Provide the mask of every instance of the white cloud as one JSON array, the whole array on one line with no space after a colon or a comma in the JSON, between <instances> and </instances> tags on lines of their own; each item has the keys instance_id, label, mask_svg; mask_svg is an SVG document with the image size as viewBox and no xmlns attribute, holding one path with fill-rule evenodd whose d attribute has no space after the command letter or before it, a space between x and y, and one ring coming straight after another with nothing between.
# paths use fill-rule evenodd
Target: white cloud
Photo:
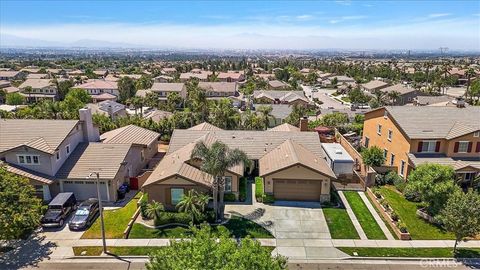
<instances>
[{"instance_id":1,"label":"white cloud","mask_svg":"<svg viewBox=\"0 0 480 270\"><path fill-rule=\"evenodd\" d=\"M434 14L430 14L429 13L428 18L436 18L445 17L451 15L450 13L432 13Z\"/></svg>"},{"instance_id":2,"label":"white cloud","mask_svg":"<svg viewBox=\"0 0 480 270\"><path fill-rule=\"evenodd\" d=\"M349 0L339 0L337 1L334 2L340 5L349 6L353 3Z\"/></svg>"},{"instance_id":3,"label":"white cloud","mask_svg":"<svg viewBox=\"0 0 480 270\"><path fill-rule=\"evenodd\" d=\"M368 17L367 16L361 15L357 15L355 16L344 16L336 18L330 20L328 21L332 24L334 24L345 21L358 20L364 19Z\"/></svg>"},{"instance_id":4,"label":"white cloud","mask_svg":"<svg viewBox=\"0 0 480 270\"><path fill-rule=\"evenodd\" d=\"M306 14L297 16L296 15L296 19L301 20L310 20L314 18L314 16Z\"/></svg>"}]
</instances>

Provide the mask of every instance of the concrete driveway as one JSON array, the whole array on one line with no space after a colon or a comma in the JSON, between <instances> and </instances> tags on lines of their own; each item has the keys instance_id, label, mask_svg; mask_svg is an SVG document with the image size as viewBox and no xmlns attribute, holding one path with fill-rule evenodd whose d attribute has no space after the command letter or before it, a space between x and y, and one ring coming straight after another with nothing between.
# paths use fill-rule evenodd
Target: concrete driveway
<instances>
[{"instance_id":1,"label":"concrete driveway","mask_svg":"<svg viewBox=\"0 0 480 270\"><path fill-rule=\"evenodd\" d=\"M45 237L45 240L76 240L80 239L84 231L71 231L68 227L68 221L73 217L73 213L72 213L64 224L64 226L60 228L42 228L40 235Z\"/></svg>"}]
</instances>

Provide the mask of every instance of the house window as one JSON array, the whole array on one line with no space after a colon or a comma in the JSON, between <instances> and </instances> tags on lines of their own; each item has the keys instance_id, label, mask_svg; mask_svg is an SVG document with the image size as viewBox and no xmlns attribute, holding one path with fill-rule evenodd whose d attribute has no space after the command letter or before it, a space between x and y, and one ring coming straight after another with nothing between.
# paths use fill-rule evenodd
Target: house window
<instances>
[{"instance_id":1,"label":"house window","mask_svg":"<svg viewBox=\"0 0 480 270\"><path fill-rule=\"evenodd\" d=\"M20 164L24 164L25 162L25 157L23 156L18 156L18 161Z\"/></svg>"},{"instance_id":2,"label":"house window","mask_svg":"<svg viewBox=\"0 0 480 270\"><path fill-rule=\"evenodd\" d=\"M60 158L60 153L58 150L56 153L56 160L59 160Z\"/></svg>"},{"instance_id":3,"label":"house window","mask_svg":"<svg viewBox=\"0 0 480 270\"><path fill-rule=\"evenodd\" d=\"M225 176L225 192L231 192L232 190L232 177L230 176Z\"/></svg>"},{"instance_id":4,"label":"house window","mask_svg":"<svg viewBox=\"0 0 480 270\"><path fill-rule=\"evenodd\" d=\"M391 166L395 165L394 164L395 155L392 153L391 152L390 165Z\"/></svg>"},{"instance_id":5,"label":"house window","mask_svg":"<svg viewBox=\"0 0 480 270\"><path fill-rule=\"evenodd\" d=\"M468 149L469 142L467 141L463 141L459 142L458 152L461 153L467 153Z\"/></svg>"},{"instance_id":6,"label":"house window","mask_svg":"<svg viewBox=\"0 0 480 270\"><path fill-rule=\"evenodd\" d=\"M400 171L400 176L404 176L405 165L406 165L405 161L402 160L401 162Z\"/></svg>"},{"instance_id":7,"label":"house window","mask_svg":"<svg viewBox=\"0 0 480 270\"><path fill-rule=\"evenodd\" d=\"M473 136L476 137L480 137L480 131L476 131L476 133L475 131Z\"/></svg>"},{"instance_id":8,"label":"house window","mask_svg":"<svg viewBox=\"0 0 480 270\"><path fill-rule=\"evenodd\" d=\"M369 146L369 138L367 137L365 137L365 147L368 148Z\"/></svg>"},{"instance_id":9,"label":"house window","mask_svg":"<svg viewBox=\"0 0 480 270\"><path fill-rule=\"evenodd\" d=\"M141 154L141 161L143 162L145 160L144 151L143 149L140 154Z\"/></svg>"},{"instance_id":10,"label":"house window","mask_svg":"<svg viewBox=\"0 0 480 270\"><path fill-rule=\"evenodd\" d=\"M172 188L171 191L171 204L174 205L178 204L182 198L184 194L184 189L182 188Z\"/></svg>"},{"instance_id":11,"label":"house window","mask_svg":"<svg viewBox=\"0 0 480 270\"><path fill-rule=\"evenodd\" d=\"M422 144L421 152L435 152L436 146L436 141L423 141Z\"/></svg>"},{"instance_id":12,"label":"house window","mask_svg":"<svg viewBox=\"0 0 480 270\"><path fill-rule=\"evenodd\" d=\"M475 177L476 173L465 173L464 176L464 180L465 182L469 182L473 180Z\"/></svg>"},{"instance_id":13,"label":"house window","mask_svg":"<svg viewBox=\"0 0 480 270\"><path fill-rule=\"evenodd\" d=\"M33 164L39 164L39 157L37 156L33 156Z\"/></svg>"},{"instance_id":14,"label":"house window","mask_svg":"<svg viewBox=\"0 0 480 270\"><path fill-rule=\"evenodd\" d=\"M386 149L384 149L384 155L385 161L387 158L388 154L388 150Z\"/></svg>"},{"instance_id":15,"label":"house window","mask_svg":"<svg viewBox=\"0 0 480 270\"><path fill-rule=\"evenodd\" d=\"M381 135L382 127L382 125L378 124L377 127L377 134L380 135Z\"/></svg>"},{"instance_id":16,"label":"house window","mask_svg":"<svg viewBox=\"0 0 480 270\"><path fill-rule=\"evenodd\" d=\"M386 138L390 141L392 141L392 139L393 131L389 129L388 132L388 138Z\"/></svg>"},{"instance_id":17,"label":"house window","mask_svg":"<svg viewBox=\"0 0 480 270\"><path fill-rule=\"evenodd\" d=\"M70 152L70 145L67 145L66 148L66 150L67 156Z\"/></svg>"},{"instance_id":18,"label":"house window","mask_svg":"<svg viewBox=\"0 0 480 270\"><path fill-rule=\"evenodd\" d=\"M26 163L28 164L32 164L32 156L25 156Z\"/></svg>"}]
</instances>

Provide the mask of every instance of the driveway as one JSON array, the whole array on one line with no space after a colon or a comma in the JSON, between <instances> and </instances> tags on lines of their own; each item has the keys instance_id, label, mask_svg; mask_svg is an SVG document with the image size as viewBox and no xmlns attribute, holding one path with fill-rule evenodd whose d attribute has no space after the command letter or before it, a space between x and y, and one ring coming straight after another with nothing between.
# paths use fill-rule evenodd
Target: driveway
<instances>
[{"instance_id":1,"label":"driveway","mask_svg":"<svg viewBox=\"0 0 480 270\"><path fill-rule=\"evenodd\" d=\"M64 226L60 228L42 228L40 235L45 237L45 240L52 240L50 241L59 240L76 240L80 239L84 231L70 231L69 227L68 226L68 221L73 217L72 213L64 224Z\"/></svg>"}]
</instances>

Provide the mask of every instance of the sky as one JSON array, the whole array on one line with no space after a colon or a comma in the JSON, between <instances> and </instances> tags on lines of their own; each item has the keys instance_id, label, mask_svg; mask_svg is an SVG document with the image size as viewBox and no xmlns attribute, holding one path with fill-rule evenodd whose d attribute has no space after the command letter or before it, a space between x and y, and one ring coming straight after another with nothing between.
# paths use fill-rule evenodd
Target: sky
<instances>
[{"instance_id":1,"label":"sky","mask_svg":"<svg viewBox=\"0 0 480 270\"><path fill-rule=\"evenodd\" d=\"M445 0L427 1L418 0L380 1L246 1L90 1L13 1L0 0L0 46L18 45L41 46L59 45L66 46L111 46L159 48L240 49L379 49L432 50L447 46L452 50L480 50L480 1L449 1Z\"/></svg>"}]
</instances>

